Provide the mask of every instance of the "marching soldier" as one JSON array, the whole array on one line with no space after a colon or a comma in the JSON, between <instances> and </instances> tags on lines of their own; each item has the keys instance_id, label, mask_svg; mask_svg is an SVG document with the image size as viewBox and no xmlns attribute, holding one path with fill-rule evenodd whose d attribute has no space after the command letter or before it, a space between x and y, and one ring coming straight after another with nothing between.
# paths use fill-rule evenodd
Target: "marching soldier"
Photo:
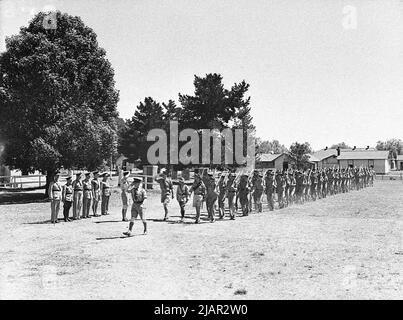
<instances>
[{"instance_id":1,"label":"marching soldier","mask_svg":"<svg viewBox=\"0 0 403 320\"><path fill-rule=\"evenodd\" d=\"M285 183L283 179L282 175L280 171L277 171L275 176L276 184L277 199L279 206L280 209L284 208L284 191Z\"/></svg>"},{"instance_id":2,"label":"marching soldier","mask_svg":"<svg viewBox=\"0 0 403 320\"><path fill-rule=\"evenodd\" d=\"M257 210L257 212L262 212L262 204L261 200L264 189L263 175L260 173L259 172L257 176L254 180L252 186L251 195L252 193L254 204L255 202L255 210Z\"/></svg>"},{"instance_id":3,"label":"marching soldier","mask_svg":"<svg viewBox=\"0 0 403 320\"><path fill-rule=\"evenodd\" d=\"M167 176L166 169L162 169L160 175L156 177L155 176L155 181L159 183L161 192L161 202L163 205L165 215L163 221L167 221L168 217L168 206L170 201L170 197L174 198L172 181Z\"/></svg>"},{"instance_id":4,"label":"marching soldier","mask_svg":"<svg viewBox=\"0 0 403 320\"><path fill-rule=\"evenodd\" d=\"M247 216L249 213L249 199L248 197L250 189L248 182L248 180L249 176L246 174L242 174L240 181L237 188L237 196L239 199L243 216Z\"/></svg>"},{"instance_id":5,"label":"marching soldier","mask_svg":"<svg viewBox=\"0 0 403 320\"><path fill-rule=\"evenodd\" d=\"M111 187L109 181L108 182L110 175L106 172L102 174L103 179L100 184L101 196L101 215L109 215L109 201L111 193Z\"/></svg>"},{"instance_id":6,"label":"marching soldier","mask_svg":"<svg viewBox=\"0 0 403 320\"><path fill-rule=\"evenodd\" d=\"M272 211L274 210L274 194L277 186L273 172L270 170L269 169L266 173L265 182L265 191L269 208L271 212Z\"/></svg>"},{"instance_id":7,"label":"marching soldier","mask_svg":"<svg viewBox=\"0 0 403 320\"><path fill-rule=\"evenodd\" d=\"M311 181L310 188L310 195L312 200L315 201L316 201L317 197L317 193L318 177L316 170L314 170L310 172L310 183Z\"/></svg>"},{"instance_id":8,"label":"marching soldier","mask_svg":"<svg viewBox=\"0 0 403 320\"><path fill-rule=\"evenodd\" d=\"M72 184L74 192L73 197L73 220L80 220L80 213L82 208L83 198L83 187L81 179L82 174L81 173L77 173L76 175L76 179L74 180Z\"/></svg>"},{"instance_id":9,"label":"marching soldier","mask_svg":"<svg viewBox=\"0 0 403 320\"><path fill-rule=\"evenodd\" d=\"M187 203L189 199L190 194L188 186L185 183L184 177L180 177L178 180L178 185L176 194L176 198L179 204L180 208L181 218L180 222L183 222L185 217L185 206Z\"/></svg>"},{"instance_id":10,"label":"marching soldier","mask_svg":"<svg viewBox=\"0 0 403 320\"><path fill-rule=\"evenodd\" d=\"M92 207L93 215L94 217L98 217L101 215L97 214L97 213L99 201L101 200L101 194L100 185L100 181L98 180L99 174L99 172L98 171L94 171L93 174L93 179L91 182L92 186L93 200Z\"/></svg>"},{"instance_id":11,"label":"marching soldier","mask_svg":"<svg viewBox=\"0 0 403 320\"><path fill-rule=\"evenodd\" d=\"M146 190L142 186L142 178L138 177L134 177L132 184L128 187L127 191L131 193L132 199L133 201L131 211L131 217L129 225L129 231L122 233L130 238L135 219L139 216L143 223L144 228L143 233L145 236L147 233L147 224L145 214L145 202L147 198Z\"/></svg>"},{"instance_id":12,"label":"marching soldier","mask_svg":"<svg viewBox=\"0 0 403 320\"><path fill-rule=\"evenodd\" d=\"M63 207L63 211L64 221L66 222L70 222L69 216L70 208L72 207L73 199L73 193L72 178L73 177L69 176L66 179L66 183L63 187L62 198L63 203L64 203Z\"/></svg>"},{"instance_id":13,"label":"marching soldier","mask_svg":"<svg viewBox=\"0 0 403 320\"><path fill-rule=\"evenodd\" d=\"M194 182L189 191L191 195L193 193L194 193L193 198L193 205L196 209L196 215L195 224L200 223L200 215L201 207L205 197L206 193L206 188L199 174L195 174L194 181Z\"/></svg>"},{"instance_id":14,"label":"marching soldier","mask_svg":"<svg viewBox=\"0 0 403 320\"><path fill-rule=\"evenodd\" d=\"M296 183L295 173L294 171L290 171L288 174L289 182L289 198L288 200L290 204L294 203L295 199L295 195Z\"/></svg>"},{"instance_id":15,"label":"marching soldier","mask_svg":"<svg viewBox=\"0 0 403 320\"><path fill-rule=\"evenodd\" d=\"M206 187L206 203L208 215L208 218L210 219L210 223L215 221L214 213L215 205L218 195L216 191L216 184L213 172L209 172L208 175Z\"/></svg>"},{"instance_id":16,"label":"marching soldier","mask_svg":"<svg viewBox=\"0 0 403 320\"><path fill-rule=\"evenodd\" d=\"M305 178L304 173L299 170L296 173L296 202L302 204L304 201L304 182Z\"/></svg>"},{"instance_id":17,"label":"marching soldier","mask_svg":"<svg viewBox=\"0 0 403 320\"><path fill-rule=\"evenodd\" d=\"M130 174L130 172L128 171L124 171L123 173L123 177L120 182L121 191L122 207L122 221L126 221L127 222L128 220L126 216L128 207L128 196L127 196L129 184L128 178Z\"/></svg>"},{"instance_id":18,"label":"marching soldier","mask_svg":"<svg viewBox=\"0 0 403 320\"><path fill-rule=\"evenodd\" d=\"M225 189L226 187L226 194L228 201L229 211L231 220L235 220L235 203L234 201L236 197L236 178L235 174L231 173L229 173L228 179Z\"/></svg>"},{"instance_id":19,"label":"marching soldier","mask_svg":"<svg viewBox=\"0 0 403 320\"><path fill-rule=\"evenodd\" d=\"M60 204L62 197L62 187L60 186L59 179L59 174L57 171L54 176L54 180L49 184L48 195L49 193L49 198L51 201L51 223L58 223L58 216L60 208Z\"/></svg>"},{"instance_id":20,"label":"marching soldier","mask_svg":"<svg viewBox=\"0 0 403 320\"><path fill-rule=\"evenodd\" d=\"M219 219L223 219L225 215L225 202L224 204L226 193L226 175L222 174L221 173L218 184L218 205L219 215Z\"/></svg>"}]
</instances>

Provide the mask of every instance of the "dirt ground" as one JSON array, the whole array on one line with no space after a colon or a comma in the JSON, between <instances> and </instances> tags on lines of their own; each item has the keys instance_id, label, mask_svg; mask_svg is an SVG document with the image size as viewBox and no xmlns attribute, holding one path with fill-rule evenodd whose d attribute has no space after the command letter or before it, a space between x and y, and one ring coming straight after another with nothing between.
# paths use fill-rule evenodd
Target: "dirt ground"
<instances>
[{"instance_id":1,"label":"dirt ground","mask_svg":"<svg viewBox=\"0 0 403 320\"><path fill-rule=\"evenodd\" d=\"M163 215L158 193L150 192L147 210L149 235L142 235L142 224L137 220L134 229L136 235L128 239L122 235L129 223L121 222L119 190L114 191L111 201L111 215L67 223L49 224L50 204L39 200L30 193L29 202L18 196L14 204L7 204L4 193L0 205L0 299L275 299L403 299L403 237L403 181L377 181L375 187L336 196L305 204L271 212L265 209L263 213L210 223L204 220L198 225L194 225L194 210L188 205L186 223L179 223L179 209L175 200L170 205L171 219L167 222L160 222Z\"/></svg>"}]
</instances>

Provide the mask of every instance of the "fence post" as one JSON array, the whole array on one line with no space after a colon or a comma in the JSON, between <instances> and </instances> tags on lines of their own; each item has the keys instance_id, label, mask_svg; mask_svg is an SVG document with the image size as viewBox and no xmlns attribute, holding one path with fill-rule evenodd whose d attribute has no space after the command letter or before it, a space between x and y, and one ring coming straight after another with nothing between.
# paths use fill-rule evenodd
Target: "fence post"
<instances>
[{"instance_id":1,"label":"fence post","mask_svg":"<svg viewBox=\"0 0 403 320\"><path fill-rule=\"evenodd\" d=\"M39 187L41 187L41 175L39 175Z\"/></svg>"}]
</instances>

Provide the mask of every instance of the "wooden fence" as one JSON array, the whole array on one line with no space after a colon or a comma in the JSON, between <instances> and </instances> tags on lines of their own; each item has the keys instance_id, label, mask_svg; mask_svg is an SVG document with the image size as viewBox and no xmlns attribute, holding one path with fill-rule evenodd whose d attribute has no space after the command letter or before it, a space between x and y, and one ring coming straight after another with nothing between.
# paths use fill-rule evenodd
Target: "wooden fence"
<instances>
[{"instance_id":1,"label":"wooden fence","mask_svg":"<svg viewBox=\"0 0 403 320\"><path fill-rule=\"evenodd\" d=\"M0 176L0 187L7 188L11 188L36 187L42 187L46 185L46 175L23 175L21 176Z\"/></svg>"}]
</instances>

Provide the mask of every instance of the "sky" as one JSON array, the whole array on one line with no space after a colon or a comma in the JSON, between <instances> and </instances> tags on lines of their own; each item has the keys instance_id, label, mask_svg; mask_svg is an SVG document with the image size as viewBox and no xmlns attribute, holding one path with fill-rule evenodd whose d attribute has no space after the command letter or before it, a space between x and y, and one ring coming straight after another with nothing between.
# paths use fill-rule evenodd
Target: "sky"
<instances>
[{"instance_id":1,"label":"sky","mask_svg":"<svg viewBox=\"0 0 403 320\"><path fill-rule=\"evenodd\" d=\"M178 93L192 94L194 75L203 76L208 73L220 73L227 88L243 80L250 84L251 107L258 136L265 140L276 139L288 147L291 143L308 141L315 150L343 141L352 146L374 146L378 140L403 137L403 0L236 0L198 0L50 0L46 1L0 0L0 52L5 50L5 37L18 33L20 26L26 26L36 12L56 9L79 17L97 33L99 45L104 48L115 71L116 88L120 91L118 110L122 118L132 117L137 104L149 96L162 103L172 99L178 103Z\"/></svg>"}]
</instances>

